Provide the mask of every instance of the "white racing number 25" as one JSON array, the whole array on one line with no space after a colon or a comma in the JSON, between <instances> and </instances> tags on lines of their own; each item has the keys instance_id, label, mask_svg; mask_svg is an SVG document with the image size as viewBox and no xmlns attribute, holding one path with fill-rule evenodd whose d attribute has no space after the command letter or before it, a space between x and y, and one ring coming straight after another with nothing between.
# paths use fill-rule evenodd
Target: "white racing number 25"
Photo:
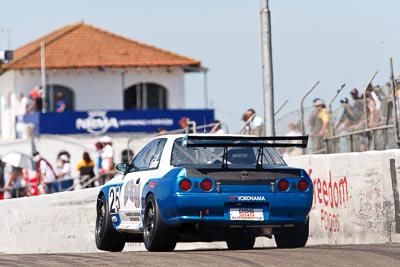
<instances>
[{"instance_id":1,"label":"white racing number 25","mask_svg":"<svg viewBox=\"0 0 400 267\"><path fill-rule=\"evenodd\" d=\"M108 194L109 204L109 209L110 213L116 213L119 211L120 207L120 202L119 198L120 192L120 187L111 187L109 190L109 196Z\"/></svg>"}]
</instances>

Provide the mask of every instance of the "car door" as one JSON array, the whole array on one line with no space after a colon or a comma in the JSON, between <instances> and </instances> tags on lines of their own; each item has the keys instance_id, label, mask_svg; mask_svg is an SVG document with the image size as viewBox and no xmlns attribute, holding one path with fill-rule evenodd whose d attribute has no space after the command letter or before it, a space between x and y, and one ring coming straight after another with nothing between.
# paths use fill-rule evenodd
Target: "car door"
<instances>
[{"instance_id":1,"label":"car door","mask_svg":"<svg viewBox=\"0 0 400 267\"><path fill-rule=\"evenodd\" d=\"M156 178L160 176L160 172L158 170L160 164L161 154L166 142L166 138L160 138L152 141L143 148L136 156L133 160L133 168L123 179L123 185L121 189L120 196L121 206L119 212L121 221L120 228L123 229L130 230L133 232L137 231L141 226L141 218L140 214L141 208L141 195L143 187L150 178Z\"/></svg>"}]
</instances>

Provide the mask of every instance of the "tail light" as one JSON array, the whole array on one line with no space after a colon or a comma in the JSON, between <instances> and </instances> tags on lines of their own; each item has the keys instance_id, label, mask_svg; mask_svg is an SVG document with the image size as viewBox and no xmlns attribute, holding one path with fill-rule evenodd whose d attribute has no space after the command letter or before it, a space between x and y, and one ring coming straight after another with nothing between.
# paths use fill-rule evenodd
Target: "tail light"
<instances>
[{"instance_id":1,"label":"tail light","mask_svg":"<svg viewBox=\"0 0 400 267\"><path fill-rule=\"evenodd\" d=\"M212 187L213 189L213 184L211 180L207 179L205 179L201 182L200 186L203 191L211 191Z\"/></svg>"},{"instance_id":2,"label":"tail light","mask_svg":"<svg viewBox=\"0 0 400 267\"><path fill-rule=\"evenodd\" d=\"M188 179L184 179L180 181L179 186L181 190L185 191L189 191L192 187L192 182Z\"/></svg>"},{"instance_id":3,"label":"tail light","mask_svg":"<svg viewBox=\"0 0 400 267\"><path fill-rule=\"evenodd\" d=\"M286 179L282 179L278 182L277 186L280 191L287 191L289 188L289 183Z\"/></svg>"},{"instance_id":4,"label":"tail light","mask_svg":"<svg viewBox=\"0 0 400 267\"><path fill-rule=\"evenodd\" d=\"M303 179L301 179L298 183L298 187L299 191L302 191L303 192L307 190L309 186L309 184L307 180Z\"/></svg>"}]
</instances>

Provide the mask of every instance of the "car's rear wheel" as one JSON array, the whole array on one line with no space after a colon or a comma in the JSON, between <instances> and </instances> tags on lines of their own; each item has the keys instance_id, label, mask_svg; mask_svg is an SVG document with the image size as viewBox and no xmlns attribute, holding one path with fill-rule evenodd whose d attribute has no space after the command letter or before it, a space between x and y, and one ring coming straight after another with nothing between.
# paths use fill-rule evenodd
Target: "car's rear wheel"
<instances>
[{"instance_id":1,"label":"car's rear wheel","mask_svg":"<svg viewBox=\"0 0 400 267\"><path fill-rule=\"evenodd\" d=\"M173 251L175 247L177 242L177 238L176 229L171 227L167 227L162 220L158 204L155 199L154 195L150 195L146 201L144 215L144 229L143 238L145 246L148 251Z\"/></svg>"},{"instance_id":2,"label":"car's rear wheel","mask_svg":"<svg viewBox=\"0 0 400 267\"><path fill-rule=\"evenodd\" d=\"M126 236L114 229L110 216L105 196L104 195L97 200L97 206L96 210L97 212L95 234L95 239L97 248L101 250L116 252L122 251L125 245Z\"/></svg>"},{"instance_id":3,"label":"car's rear wheel","mask_svg":"<svg viewBox=\"0 0 400 267\"><path fill-rule=\"evenodd\" d=\"M308 239L309 231L309 220L304 224L296 225L292 228L283 228L280 233L278 233L274 235L276 244L278 248L295 248L304 247L306 244Z\"/></svg>"},{"instance_id":4,"label":"car's rear wheel","mask_svg":"<svg viewBox=\"0 0 400 267\"><path fill-rule=\"evenodd\" d=\"M227 246L229 250L246 250L251 249L254 247L255 241L255 237L235 237L227 240L226 241Z\"/></svg>"}]
</instances>

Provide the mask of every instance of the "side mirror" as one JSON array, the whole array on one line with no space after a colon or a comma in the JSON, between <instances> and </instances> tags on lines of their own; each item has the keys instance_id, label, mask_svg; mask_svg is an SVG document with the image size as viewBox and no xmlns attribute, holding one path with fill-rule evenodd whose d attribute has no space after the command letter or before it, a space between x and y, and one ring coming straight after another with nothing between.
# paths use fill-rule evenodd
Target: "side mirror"
<instances>
[{"instance_id":1,"label":"side mirror","mask_svg":"<svg viewBox=\"0 0 400 267\"><path fill-rule=\"evenodd\" d=\"M127 173L129 164L127 163L119 163L116 165L116 169L119 171L125 173L123 174Z\"/></svg>"}]
</instances>

